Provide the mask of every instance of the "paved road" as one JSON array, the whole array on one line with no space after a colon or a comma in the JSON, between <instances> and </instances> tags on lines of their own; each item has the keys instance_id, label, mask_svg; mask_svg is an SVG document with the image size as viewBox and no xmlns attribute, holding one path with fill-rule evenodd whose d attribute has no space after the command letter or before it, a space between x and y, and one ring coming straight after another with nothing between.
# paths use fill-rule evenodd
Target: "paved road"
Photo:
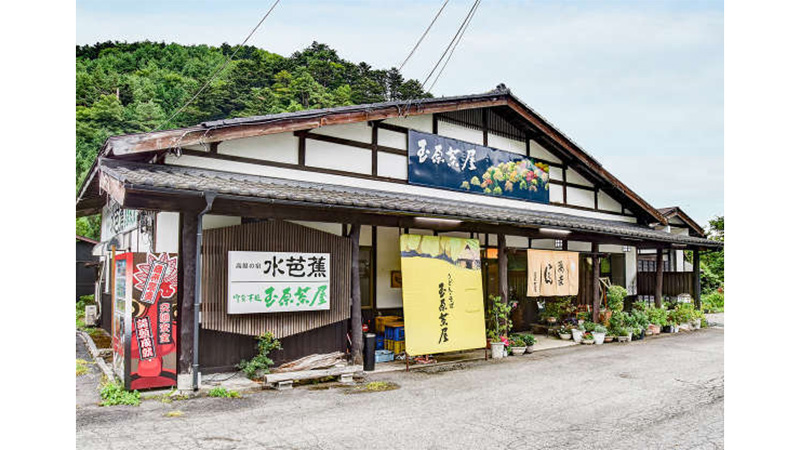
<instances>
[{"instance_id":1,"label":"paved road","mask_svg":"<svg viewBox=\"0 0 800 450\"><path fill-rule=\"evenodd\" d=\"M77 448L276 449L430 448L621 449L711 449L723 447L723 329L706 329L697 332L650 338L642 342L596 346L579 346L522 357L471 364L460 369L430 373L390 373L370 378L396 382L401 388L388 392L349 394L343 389L313 390L302 388L282 392L266 391L237 399L206 398L164 404L150 399L139 407L81 408L77 411ZM164 417L169 410L180 410L186 414L176 418Z\"/></svg>"},{"instance_id":2,"label":"paved road","mask_svg":"<svg viewBox=\"0 0 800 450\"><path fill-rule=\"evenodd\" d=\"M76 359L81 359L87 362L88 373L76 377L76 404L78 408L95 405L101 400L99 394L98 387L102 377L102 371L95 363L82 338L76 332Z\"/></svg>"}]
</instances>

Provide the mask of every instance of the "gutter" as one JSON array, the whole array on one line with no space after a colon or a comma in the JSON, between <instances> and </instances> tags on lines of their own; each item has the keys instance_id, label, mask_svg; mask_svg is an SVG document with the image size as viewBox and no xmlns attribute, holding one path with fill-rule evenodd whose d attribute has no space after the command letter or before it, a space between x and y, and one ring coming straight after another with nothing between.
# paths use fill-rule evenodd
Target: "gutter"
<instances>
[{"instance_id":1,"label":"gutter","mask_svg":"<svg viewBox=\"0 0 800 450\"><path fill-rule=\"evenodd\" d=\"M199 389L199 339L200 317L200 309L202 298L202 290L201 286L202 276L201 257L203 232L202 225L204 215L211 210L214 201L216 197L216 193L211 193L205 192L206 207L197 215L197 225L195 263L195 284L194 307L193 337L192 366L192 387L195 392Z\"/></svg>"}]
</instances>

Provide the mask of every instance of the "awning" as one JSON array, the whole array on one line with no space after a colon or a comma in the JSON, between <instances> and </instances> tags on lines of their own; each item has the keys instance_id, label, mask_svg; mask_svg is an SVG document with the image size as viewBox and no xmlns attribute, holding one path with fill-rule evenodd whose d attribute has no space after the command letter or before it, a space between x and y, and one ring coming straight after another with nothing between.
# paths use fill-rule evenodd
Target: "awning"
<instances>
[{"instance_id":1,"label":"awning","mask_svg":"<svg viewBox=\"0 0 800 450\"><path fill-rule=\"evenodd\" d=\"M207 193L239 200L268 200L273 204L301 205L329 209L337 207L353 211L375 214L398 214L449 219L469 222L497 224L525 228L542 228L566 230L586 234L613 236L622 239L713 249L722 248L722 242L696 237L678 235L653 229L647 226L619 221L598 219L522 208L513 208L442 199L412 194L300 181L195 168L153 164L148 164L102 159L100 163L100 187L124 203L125 191L134 191L141 195L148 192L158 196L189 194L197 196Z\"/></svg>"}]
</instances>

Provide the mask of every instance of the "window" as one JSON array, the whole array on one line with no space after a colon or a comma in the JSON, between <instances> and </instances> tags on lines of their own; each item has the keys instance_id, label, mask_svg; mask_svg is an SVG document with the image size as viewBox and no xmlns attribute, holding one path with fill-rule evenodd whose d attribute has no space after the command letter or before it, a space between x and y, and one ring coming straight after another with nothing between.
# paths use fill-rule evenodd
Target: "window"
<instances>
[{"instance_id":1,"label":"window","mask_svg":"<svg viewBox=\"0 0 800 450\"><path fill-rule=\"evenodd\" d=\"M373 308L373 289L372 282L373 278L372 273L374 268L372 246L361 246L359 249L359 276L361 300L361 305L362 309L369 309Z\"/></svg>"},{"instance_id":2,"label":"window","mask_svg":"<svg viewBox=\"0 0 800 450\"><path fill-rule=\"evenodd\" d=\"M554 248L557 250L564 250L564 241L560 239L555 239L554 242Z\"/></svg>"}]
</instances>

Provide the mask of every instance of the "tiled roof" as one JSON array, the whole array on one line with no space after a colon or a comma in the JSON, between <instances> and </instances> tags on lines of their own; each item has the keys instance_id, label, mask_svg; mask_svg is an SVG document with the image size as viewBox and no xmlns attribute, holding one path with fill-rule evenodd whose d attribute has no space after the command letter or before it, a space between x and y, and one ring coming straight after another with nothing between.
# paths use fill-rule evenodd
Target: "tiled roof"
<instances>
[{"instance_id":1,"label":"tiled roof","mask_svg":"<svg viewBox=\"0 0 800 450\"><path fill-rule=\"evenodd\" d=\"M583 217L566 214L495 206L451 200L444 201L437 198L410 194L319 183L315 183L194 168L125 162L117 160L101 159L101 171L129 187L145 190L149 188L168 189L187 192L209 192L236 197L266 199L323 206L341 206L391 214L396 213L447 218L477 222L501 223L508 225L557 228L580 232L602 234L634 239L717 248L722 246L719 242L701 238L677 235L652 229L647 226L624 222Z\"/></svg>"}]
</instances>

